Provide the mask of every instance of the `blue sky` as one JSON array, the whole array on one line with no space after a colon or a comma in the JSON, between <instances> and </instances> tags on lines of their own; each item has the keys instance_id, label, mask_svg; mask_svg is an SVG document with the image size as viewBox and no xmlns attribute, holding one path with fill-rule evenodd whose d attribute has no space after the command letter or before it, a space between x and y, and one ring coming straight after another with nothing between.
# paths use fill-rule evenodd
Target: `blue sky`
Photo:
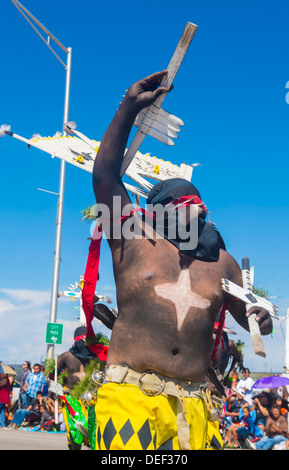
<instances>
[{"instance_id":1,"label":"blue sky","mask_svg":"<svg viewBox=\"0 0 289 470\"><path fill-rule=\"evenodd\" d=\"M288 162L289 106L286 102L286 84L289 79L289 58L288 2L280 0L275 1L183 0L159 4L150 0L139 3L127 1L94 2L90 0L63 2L52 0L23 0L23 5L32 13L67 47L72 47L72 70L69 119L77 122L78 129L89 137L100 141L127 88L138 79L167 67L187 21L197 24L198 30L174 83L175 87L163 103L165 108L182 119L185 125L175 147L169 148L147 136L140 150L175 163L202 163L194 171L192 180L199 190L225 240L228 250L240 264L242 256L248 256L255 267L255 284L270 291L282 317L289 306L288 205ZM49 319L49 307L52 278L57 196L36 190L58 191L60 161L36 149L28 149L24 144L7 136L0 140L1 187L0 316L0 360L38 360L46 354L45 335L46 323ZM65 76L64 68L39 38L9 0L4 0L1 5L0 31L2 68L0 77L1 93L0 124L9 124L14 132L28 138L37 133L46 136L62 130ZM89 224L80 221L82 209L95 202L90 175L67 164L60 278L60 289L65 289L84 273L88 248ZM274 322L274 335L265 339L267 358L263 359L253 355L249 334L241 330L231 317L226 324L238 333L236 337L245 342L245 364L253 370L281 370L285 359L284 321ZM77 313L71 301L60 299L57 318L64 326L64 342L56 348L60 353L71 344ZM111 296L115 306L114 284L109 250L104 242L101 258L99 292ZM57 49L64 61L65 56Z\"/></svg>"}]
</instances>

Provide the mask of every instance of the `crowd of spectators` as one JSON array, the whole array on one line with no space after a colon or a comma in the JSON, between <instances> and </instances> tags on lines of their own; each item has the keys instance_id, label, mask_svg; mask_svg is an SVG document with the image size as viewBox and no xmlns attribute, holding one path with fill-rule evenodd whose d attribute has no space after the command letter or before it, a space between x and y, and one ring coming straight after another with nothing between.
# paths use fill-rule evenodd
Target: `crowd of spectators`
<instances>
[{"instance_id":1,"label":"crowd of spectators","mask_svg":"<svg viewBox=\"0 0 289 470\"><path fill-rule=\"evenodd\" d=\"M35 430L52 432L53 431L65 431L65 425L60 406L58 408L59 412L57 421L55 418L55 398L48 392L48 382L45 375L45 367L37 363L31 367L30 361L24 361L22 365L23 373L20 382L19 398L17 402L16 409L11 410L11 398L13 391L13 384L14 378L5 373L0 367L0 427L4 428L23 429L27 428Z\"/></svg>"},{"instance_id":2,"label":"crowd of spectators","mask_svg":"<svg viewBox=\"0 0 289 470\"><path fill-rule=\"evenodd\" d=\"M277 389L265 389L260 390L252 388L255 383L251 376L248 368L244 368L242 372L242 377L240 380L237 373L232 379L232 385L226 389L226 396L223 410L220 421L220 428L223 435L223 439L225 448L237 449L244 448L255 450L289 450L288 413L289 407L287 387L281 387Z\"/></svg>"}]
</instances>

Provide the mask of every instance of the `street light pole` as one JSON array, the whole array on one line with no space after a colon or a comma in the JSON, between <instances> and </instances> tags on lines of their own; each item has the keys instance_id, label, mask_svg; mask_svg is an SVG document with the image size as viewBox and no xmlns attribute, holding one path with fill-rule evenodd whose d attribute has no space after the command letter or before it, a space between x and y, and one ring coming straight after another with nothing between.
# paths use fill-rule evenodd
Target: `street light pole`
<instances>
[{"instance_id":1,"label":"street light pole","mask_svg":"<svg viewBox=\"0 0 289 470\"><path fill-rule=\"evenodd\" d=\"M285 358L286 376L289 378L289 336L289 308L286 309L285 324Z\"/></svg>"},{"instance_id":2,"label":"street light pole","mask_svg":"<svg viewBox=\"0 0 289 470\"><path fill-rule=\"evenodd\" d=\"M63 220L64 198L65 185L66 163L63 159L61 159L58 197L57 211L56 230L54 260L52 284L50 310L50 322L52 323L56 322L57 318L58 295L59 285L59 277L61 258L61 248L62 232ZM64 111L63 124L67 123L68 120L69 108L70 86L71 82L71 69L72 49L68 47L67 60L66 77ZM47 359L53 358L54 352L54 344L47 344ZM63 135L67 135L65 131Z\"/></svg>"},{"instance_id":3,"label":"street light pole","mask_svg":"<svg viewBox=\"0 0 289 470\"><path fill-rule=\"evenodd\" d=\"M67 48L36 18L17 0L10 0L18 10L59 61L64 66L66 73L65 94L64 107L63 126L68 120L70 94L72 48ZM63 218L64 196L65 185L66 163L65 161L61 159L60 168L58 199L57 211L56 230L54 260L51 296L50 313L50 323L56 323L57 317L58 294L60 265L61 259L61 245ZM54 41L67 55L67 60L65 64L51 46L50 40ZM54 357L54 344L48 344L47 349L47 358L50 359ZM44 32L48 35L47 40L42 36L39 30L35 27L35 24ZM63 135L68 135L65 131Z\"/></svg>"}]
</instances>

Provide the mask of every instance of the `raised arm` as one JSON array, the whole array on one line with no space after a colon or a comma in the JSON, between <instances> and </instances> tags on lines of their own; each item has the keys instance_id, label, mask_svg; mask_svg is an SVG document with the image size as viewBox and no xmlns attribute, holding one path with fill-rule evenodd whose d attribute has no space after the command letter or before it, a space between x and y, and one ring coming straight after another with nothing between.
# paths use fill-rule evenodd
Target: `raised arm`
<instances>
[{"instance_id":1,"label":"raised arm","mask_svg":"<svg viewBox=\"0 0 289 470\"><path fill-rule=\"evenodd\" d=\"M122 208L131 202L120 177L120 171L129 135L135 119L140 110L152 104L161 93L168 92L165 88L159 86L162 79L167 73L167 71L161 72L157 72L137 82L130 87L114 117L103 137L99 149L94 165L93 174L93 184L96 200L99 203L105 204L112 210L112 198L117 195L122 197Z\"/></svg>"},{"instance_id":2,"label":"raised arm","mask_svg":"<svg viewBox=\"0 0 289 470\"><path fill-rule=\"evenodd\" d=\"M269 413L267 409L263 407L259 399L257 398L255 398L253 404L251 408L251 410L257 408L257 404L262 414L267 417L269 416Z\"/></svg>"}]
</instances>

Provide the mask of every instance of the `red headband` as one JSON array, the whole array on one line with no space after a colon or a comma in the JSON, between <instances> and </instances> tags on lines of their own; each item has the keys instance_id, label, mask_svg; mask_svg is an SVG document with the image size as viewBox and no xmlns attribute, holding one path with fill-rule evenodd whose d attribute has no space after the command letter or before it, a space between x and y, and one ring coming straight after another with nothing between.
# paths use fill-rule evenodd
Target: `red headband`
<instances>
[{"instance_id":1,"label":"red headband","mask_svg":"<svg viewBox=\"0 0 289 470\"><path fill-rule=\"evenodd\" d=\"M74 338L75 342L80 341L78 340L86 339L86 335L80 335L82 336L77 336Z\"/></svg>"},{"instance_id":2,"label":"red headband","mask_svg":"<svg viewBox=\"0 0 289 470\"><path fill-rule=\"evenodd\" d=\"M181 196L177 198L174 199L167 204L169 204L171 203L175 205L185 205L185 206L193 204L199 205L203 210L206 210L206 206L205 205L198 196L194 195L190 195L186 196Z\"/></svg>"},{"instance_id":3,"label":"red headband","mask_svg":"<svg viewBox=\"0 0 289 470\"><path fill-rule=\"evenodd\" d=\"M205 205L198 196L194 195L191 195L187 196L181 196L171 201L164 206L165 207L170 204L183 206L187 206L193 204L198 205L205 211L206 211L206 207ZM126 219L130 216L135 212L140 212L144 215L148 216L150 218L155 219L155 215L152 213L140 207L137 207L132 210L127 214L119 219L118 221L119 223Z\"/></svg>"}]
</instances>

